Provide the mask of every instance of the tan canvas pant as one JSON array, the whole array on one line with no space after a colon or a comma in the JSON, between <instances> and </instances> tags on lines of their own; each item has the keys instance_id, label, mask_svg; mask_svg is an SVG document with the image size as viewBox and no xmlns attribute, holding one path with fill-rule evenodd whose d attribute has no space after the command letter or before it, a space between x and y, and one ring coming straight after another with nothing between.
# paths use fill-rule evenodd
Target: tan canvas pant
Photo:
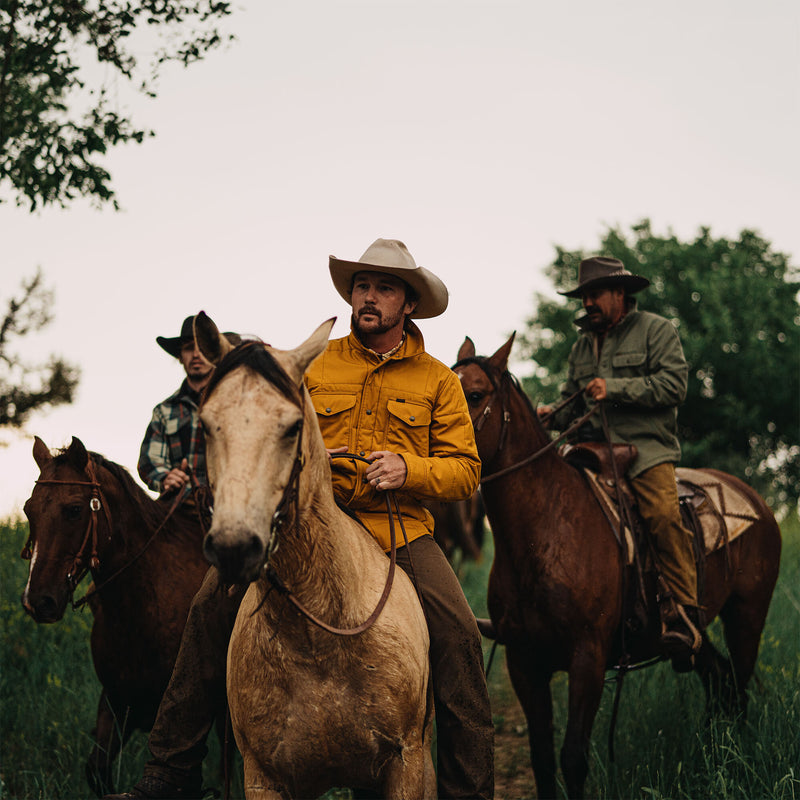
<instances>
[{"instance_id":1,"label":"tan canvas pant","mask_svg":"<svg viewBox=\"0 0 800 800\"><path fill-rule=\"evenodd\" d=\"M637 499L640 512L647 526L658 557L664 579L674 594L677 602L684 605L697 606L697 576L692 533L683 525L680 513L674 463L663 463L649 469L630 481Z\"/></svg>"},{"instance_id":2,"label":"tan canvas pant","mask_svg":"<svg viewBox=\"0 0 800 800\"><path fill-rule=\"evenodd\" d=\"M437 777L439 798L493 798L494 730L484 674L481 641L475 619L449 563L432 537L425 535L397 551L397 563L417 582L423 599L431 639L431 668L437 729ZM148 742L153 759L145 766L145 773L182 787L198 779L206 752L206 740L216 716L225 709L226 693L225 675L227 646L245 589L236 587L226 593L219 584L217 570L211 567L191 605L177 660Z\"/></svg>"}]
</instances>

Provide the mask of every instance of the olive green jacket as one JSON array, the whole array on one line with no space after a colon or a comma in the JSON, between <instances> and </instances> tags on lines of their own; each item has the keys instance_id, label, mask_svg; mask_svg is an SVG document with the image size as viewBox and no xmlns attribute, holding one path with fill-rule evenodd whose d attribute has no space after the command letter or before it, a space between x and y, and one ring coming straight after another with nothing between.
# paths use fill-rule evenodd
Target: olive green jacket
<instances>
[{"instance_id":1,"label":"olive green jacket","mask_svg":"<svg viewBox=\"0 0 800 800\"><path fill-rule=\"evenodd\" d=\"M669 320L649 312L638 311L634 305L622 320L607 332L598 358L598 336L590 332L581 333L570 354L568 365L568 379L561 392L564 399L581 390L595 377L606 379L607 397L604 402L611 440L636 445L638 454L628 473L630 477L635 477L648 469L661 463L679 461L681 452L677 432L677 409L687 395L688 367L676 328ZM583 394L574 403L558 412L554 421L554 428L562 430L596 403ZM596 413L588 420L592 430L579 438L604 439L601 414Z\"/></svg>"}]
</instances>

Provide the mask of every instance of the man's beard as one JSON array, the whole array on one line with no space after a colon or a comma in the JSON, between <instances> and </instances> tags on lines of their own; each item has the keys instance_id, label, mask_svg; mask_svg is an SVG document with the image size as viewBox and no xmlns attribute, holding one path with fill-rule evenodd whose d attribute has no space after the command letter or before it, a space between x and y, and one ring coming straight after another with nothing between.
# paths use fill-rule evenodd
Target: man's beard
<instances>
[{"instance_id":1,"label":"man's beard","mask_svg":"<svg viewBox=\"0 0 800 800\"><path fill-rule=\"evenodd\" d=\"M376 308L369 306L365 306L352 315L353 325L356 331L360 333L375 334L383 334L395 327L404 317L402 311L395 316L390 318L385 318L383 314ZM361 317L367 314L370 314L377 318L377 324L373 323L367 328L362 326Z\"/></svg>"},{"instance_id":2,"label":"man's beard","mask_svg":"<svg viewBox=\"0 0 800 800\"><path fill-rule=\"evenodd\" d=\"M597 314L586 313L580 320L580 327L584 330L598 333L606 331L610 326L610 319L599 310ZM590 307L589 311L596 310Z\"/></svg>"}]
</instances>

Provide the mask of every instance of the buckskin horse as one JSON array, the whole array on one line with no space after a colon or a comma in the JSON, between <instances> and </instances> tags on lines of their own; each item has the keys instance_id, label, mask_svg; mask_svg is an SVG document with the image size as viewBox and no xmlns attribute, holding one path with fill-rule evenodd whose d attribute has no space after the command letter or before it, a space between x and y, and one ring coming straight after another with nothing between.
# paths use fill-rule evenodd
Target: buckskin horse
<instances>
[{"instance_id":1,"label":"buckskin horse","mask_svg":"<svg viewBox=\"0 0 800 800\"><path fill-rule=\"evenodd\" d=\"M150 730L174 664L191 600L209 567L202 554L202 531L197 516L181 510L173 514L169 502L152 500L122 466L91 452L74 436L69 447L53 456L44 442L36 436L32 453L41 473L24 507L31 533L22 556L30 558L29 576L22 598L23 607L37 623L55 623L62 618L80 580L90 571L93 583L86 596L94 617L91 635L92 660L102 688L93 735L95 743L86 765L88 783L98 796L113 791L112 762L134 729Z\"/></svg>"},{"instance_id":2,"label":"buckskin horse","mask_svg":"<svg viewBox=\"0 0 800 800\"><path fill-rule=\"evenodd\" d=\"M195 320L195 334L203 354L217 366L200 411L206 433L208 470L214 494L213 521L203 548L225 583L250 583L237 616L228 651L227 688L233 731L243 757L245 794L249 798L317 797L331 787L346 786L380 792L385 798L434 798L436 785L431 755L432 703L429 697L428 629L411 580L386 555L366 529L337 506L333 493L328 456L303 378L306 368L325 347L334 319L322 324L307 341L292 351L281 351L254 341L234 350L202 311Z\"/></svg>"},{"instance_id":3,"label":"buckskin horse","mask_svg":"<svg viewBox=\"0 0 800 800\"><path fill-rule=\"evenodd\" d=\"M482 492L496 547L488 588L488 606L497 641L505 644L509 675L528 722L531 761L539 797L556 797L556 773L550 681L556 670L568 672L568 718L560 760L568 797L581 799L588 770L588 751L592 726L600 702L606 671L626 655L636 664L658 655L658 633L653 586L648 584L650 623L640 637L624 636L623 588L636 586L610 522L581 472L559 455L530 402L507 367L514 335L490 357L476 357L471 339L465 339L453 368L460 378L472 416L482 467ZM724 659L704 635L694 666L710 695L714 689L726 690L731 710L744 712L747 684L754 670L760 639L778 572L781 544L779 525L762 498L737 478L712 470L695 470L727 495L741 498L752 512L744 532L705 557L702 601L707 621L720 616L730 660Z\"/></svg>"}]
</instances>

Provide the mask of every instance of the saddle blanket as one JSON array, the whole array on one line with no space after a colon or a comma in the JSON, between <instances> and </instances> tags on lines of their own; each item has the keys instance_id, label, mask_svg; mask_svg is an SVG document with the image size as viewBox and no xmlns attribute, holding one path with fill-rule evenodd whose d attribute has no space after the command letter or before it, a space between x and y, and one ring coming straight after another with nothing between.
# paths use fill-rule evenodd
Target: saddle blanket
<instances>
[{"instance_id":1,"label":"saddle blanket","mask_svg":"<svg viewBox=\"0 0 800 800\"><path fill-rule=\"evenodd\" d=\"M758 514L749 499L730 483L715 475L711 475L700 470L679 467L675 469L680 502L691 504L701 528L706 555L731 542L747 530L751 524L759 519ZM597 474L589 470L584 471L595 493L615 525L619 526L619 513L616 501L612 499ZM634 551L631 529L625 526L627 559L631 563Z\"/></svg>"}]
</instances>

